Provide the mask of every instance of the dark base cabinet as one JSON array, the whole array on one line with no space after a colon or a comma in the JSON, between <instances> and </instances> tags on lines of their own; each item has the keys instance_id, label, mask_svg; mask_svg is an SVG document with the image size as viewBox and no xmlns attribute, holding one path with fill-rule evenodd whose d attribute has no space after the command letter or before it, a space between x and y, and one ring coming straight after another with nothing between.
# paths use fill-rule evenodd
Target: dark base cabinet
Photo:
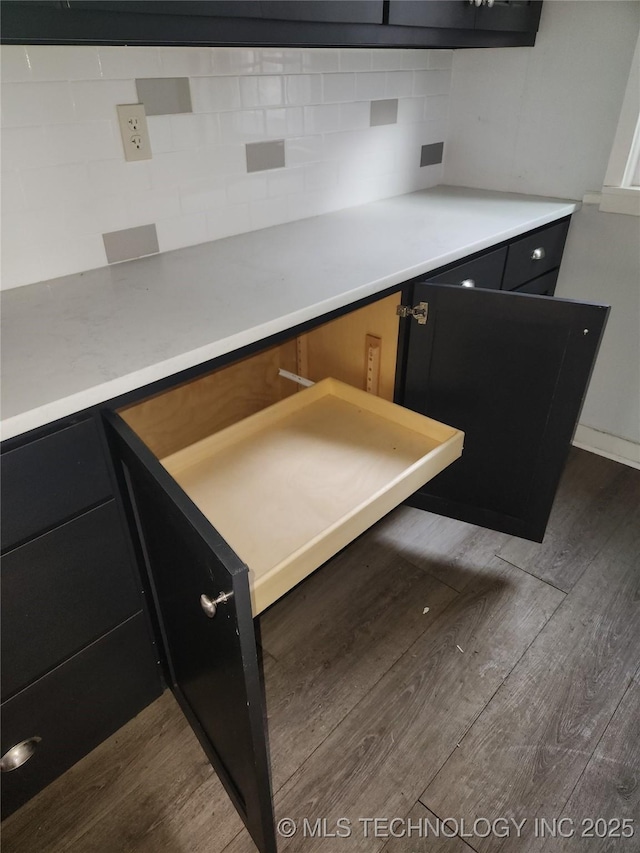
<instances>
[{"instance_id":1,"label":"dark base cabinet","mask_svg":"<svg viewBox=\"0 0 640 853\"><path fill-rule=\"evenodd\" d=\"M22 766L3 775L4 809L16 808L160 693L156 659L162 660L166 679L261 853L275 853L277 847L255 633L254 617L341 548L331 524L333 551L305 551L324 536L300 524L302 540L279 562L260 567L274 594L258 604L258 569L239 555L247 541L258 547L256 554L270 553L273 520L257 538L257 512L246 511L248 482L259 496L269 467L282 480L281 458L270 447L258 465L252 425L273 419L273 404L289 412L297 395L293 384L278 378L279 368L302 373L317 383L314 393L340 382L361 388L358 413L372 406L380 417L407 423L417 412L441 422L436 429L456 433L456 452L400 495L396 492L376 518L372 507L384 490L368 490L356 511L368 526L412 492L411 504L447 516L541 541L605 326L608 307L551 298L568 226L568 218L490 248L468 259L232 354L107 403L88 415L101 418L106 433L104 470L115 469L114 495L48 531L25 528L32 539L8 552L6 581L15 610L6 624L15 626L15 638L9 636L8 691L16 691L4 703L3 751L27 740L22 751L34 753ZM308 408L302 455L321 460L294 495L302 508L324 493L326 504L335 504L337 490L327 473L327 420L321 428ZM237 542L216 518L221 500L211 500L211 480L200 494L180 478L188 469L198 479L206 462L215 479L234 453L241 465L231 471L244 514L231 510ZM83 536L101 542L93 528L118 523L122 515L141 576L128 576L117 535L95 560L94 573L82 573ZM47 597L59 595L59 618L36 618L22 602L39 578ZM368 428L348 426L344 468L369 441ZM209 440L226 451L213 465L202 448ZM159 654L150 642L144 603L148 598ZM285 531L296 527L297 514L278 511ZM91 608L90 589L105 600L104 612ZM348 511L347 541L360 535ZM134 615L125 616L136 603L140 582L145 592ZM104 574L113 578L118 594L104 586ZM363 467L368 472L384 459L382 455ZM231 504L227 478L220 493ZM302 572L287 574L296 559ZM383 453L397 450L395 438ZM86 611L73 618L84 599ZM93 640L98 626L108 632ZM291 456L291 436L283 445Z\"/></svg>"},{"instance_id":2,"label":"dark base cabinet","mask_svg":"<svg viewBox=\"0 0 640 853\"><path fill-rule=\"evenodd\" d=\"M7 442L1 457L2 478L3 550L1 567L2 739L2 818L10 814L161 694L161 676L132 550L114 488L103 439L96 420L86 416L29 439Z\"/></svg>"},{"instance_id":3,"label":"dark base cabinet","mask_svg":"<svg viewBox=\"0 0 640 853\"><path fill-rule=\"evenodd\" d=\"M113 733L160 694L154 656L148 638L148 629L144 615L139 613L13 697L2 705L2 751L3 757L18 744L30 740L33 753L25 763L13 770L2 773L2 819L6 817Z\"/></svg>"}]
</instances>

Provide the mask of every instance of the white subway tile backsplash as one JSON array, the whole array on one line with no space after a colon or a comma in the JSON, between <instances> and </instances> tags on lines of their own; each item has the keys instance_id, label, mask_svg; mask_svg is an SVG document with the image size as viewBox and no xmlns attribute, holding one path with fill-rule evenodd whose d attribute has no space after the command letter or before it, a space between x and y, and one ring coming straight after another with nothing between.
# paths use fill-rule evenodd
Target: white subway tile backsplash
<instances>
[{"instance_id":1,"label":"white subway tile backsplash","mask_svg":"<svg viewBox=\"0 0 640 853\"><path fill-rule=\"evenodd\" d=\"M252 201L249 206L250 212L250 218L252 229L257 229L269 227L283 223L289 220L289 211L287 197L276 197L274 198L268 198Z\"/></svg>"},{"instance_id":2,"label":"white subway tile backsplash","mask_svg":"<svg viewBox=\"0 0 640 853\"><path fill-rule=\"evenodd\" d=\"M404 51L400 49L379 49L372 51L372 66L373 70L399 70L404 68Z\"/></svg>"},{"instance_id":3,"label":"white subway tile backsplash","mask_svg":"<svg viewBox=\"0 0 640 853\"><path fill-rule=\"evenodd\" d=\"M453 59L453 50L439 49L441 50L433 50L429 51L428 68L433 69L449 69L452 67Z\"/></svg>"},{"instance_id":4,"label":"white subway tile backsplash","mask_svg":"<svg viewBox=\"0 0 640 853\"><path fill-rule=\"evenodd\" d=\"M407 97L411 95L413 90L413 72L409 71L392 71L387 73L386 84L386 96L389 98Z\"/></svg>"},{"instance_id":5,"label":"white subway tile backsplash","mask_svg":"<svg viewBox=\"0 0 640 853\"><path fill-rule=\"evenodd\" d=\"M222 142L244 142L264 139L266 132L265 111L258 109L223 113L219 115L221 138Z\"/></svg>"},{"instance_id":6,"label":"white subway tile backsplash","mask_svg":"<svg viewBox=\"0 0 640 853\"><path fill-rule=\"evenodd\" d=\"M156 223L157 238L160 252L168 251L205 242L209 239L207 217L206 213L194 213L166 219L159 219Z\"/></svg>"},{"instance_id":7,"label":"white subway tile backsplash","mask_svg":"<svg viewBox=\"0 0 640 853\"><path fill-rule=\"evenodd\" d=\"M353 101L355 98L355 84L356 76L352 73L338 73L336 74L327 74L323 75L323 100L327 103L336 102Z\"/></svg>"},{"instance_id":8,"label":"white subway tile backsplash","mask_svg":"<svg viewBox=\"0 0 640 853\"><path fill-rule=\"evenodd\" d=\"M179 188L181 208L185 214L195 213L224 208L227 202L226 181L223 177L199 179Z\"/></svg>"},{"instance_id":9,"label":"white subway tile backsplash","mask_svg":"<svg viewBox=\"0 0 640 853\"><path fill-rule=\"evenodd\" d=\"M241 233L251 230L251 221L248 204L227 204L226 206L216 210L211 210L207 214L208 239L214 240Z\"/></svg>"},{"instance_id":10,"label":"white subway tile backsplash","mask_svg":"<svg viewBox=\"0 0 640 853\"><path fill-rule=\"evenodd\" d=\"M306 72L318 73L325 72L336 72L339 70L346 70L341 68L340 55L342 52L335 48L316 48L299 51L299 55L301 59L301 71Z\"/></svg>"},{"instance_id":11,"label":"white subway tile backsplash","mask_svg":"<svg viewBox=\"0 0 640 853\"><path fill-rule=\"evenodd\" d=\"M302 107L285 107L281 108L269 108L264 111L265 119L265 133L267 137L286 137L303 135L305 131L304 126L304 115Z\"/></svg>"},{"instance_id":12,"label":"white subway tile backsplash","mask_svg":"<svg viewBox=\"0 0 640 853\"><path fill-rule=\"evenodd\" d=\"M370 123L370 115L371 101L356 101L349 103L343 103L339 105L340 109L340 125L339 129L343 131L354 130L360 130L369 127Z\"/></svg>"},{"instance_id":13,"label":"white subway tile backsplash","mask_svg":"<svg viewBox=\"0 0 640 853\"><path fill-rule=\"evenodd\" d=\"M100 79L103 75L97 46L79 46L72 50L65 46L47 45L28 45L26 49L29 65L31 69L31 79L47 81L87 80Z\"/></svg>"},{"instance_id":14,"label":"white subway tile backsplash","mask_svg":"<svg viewBox=\"0 0 640 853\"><path fill-rule=\"evenodd\" d=\"M193 111L206 113L240 109L240 80L236 77L199 77L191 79L191 91Z\"/></svg>"},{"instance_id":15,"label":"white subway tile backsplash","mask_svg":"<svg viewBox=\"0 0 640 853\"><path fill-rule=\"evenodd\" d=\"M151 188L151 174L150 165L152 161L126 162L122 159L104 161L96 161L88 164L88 187L90 196L96 200L96 204L104 204L104 199L112 195L123 195L129 192L141 192Z\"/></svg>"},{"instance_id":16,"label":"white subway tile backsplash","mask_svg":"<svg viewBox=\"0 0 640 853\"><path fill-rule=\"evenodd\" d=\"M31 68L28 59L26 46L22 45L2 45L0 52L0 78L3 83L18 82L28 81L32 79Z\"/></svg>"},{"instance_id":17,"label":"white subway tile backsplash","mask_svg":"<svg viewBox=\"0 0 640 853\"><path fill-rule=\"evenodd\" d=\"M408 98L400 98L398 102L398 124L411 124L424 121L425 103L426 99L423 97L412 97Z\"/></svg>"},{"instance_id":18,"label":"white subway tile backsplash","mask_svg":"<svg viewBox=\"0 0 640 853\"><path fill-rule=\"evenodd\" d=\"M172 151L190 151L208 148L223 141L223 135L221 127L222 118L233 113L208 114L204 113L190 113L157 118L168 119L171 129L171 137ZM155 120L153 116L149 121L153 122Z\"/></svg>"},{"instance_id":19,"label":"white subway tile backsplash","mask_svg":"<svg viewBox=\"0 0 640 853\"><path fill-rule=\"evenodd\" d=\"M75 120L74 102L69 82L35 82L31 83L9 83L2 86L2 127L34 126L71 121Z\"/></svg>"},{"instance_id":20,"label":"white subway tile backsplash","mask_svg":"<svg viewBox=\"0 0 640 853\"><path fill-rule=\"evenodd\" d=\"M132 79L144 77L160 77L162 73L162 67L160 59L160 50L156 47L126 47L100 46L98 50L102 76L109 79Z\"/></svg>"},{"instance_id":21,"label":"white subway tile backsplash","mask_svg":"<svg viewBox=\"0 0 640 853\"><path fill-rule=\"evenodd\" d=\"M446 94L449 92L451 83L451 69L447 70L438 70L418 71L414 72L414 82L413 95L435 95Z\"/></svg>"},{"instance_id":22,"label":"white subway tile backsplash","mask_svg":"<svg viewBox=\"0 0 640 853\"><path fill-rule=\"evenodd\" d=\"M403 68L409 70L417 70L429 68L429 59L431 50L427 49L405 49L403 52Z\"/></svg>"},{"instance_id":23,"label":"white subway tile backsplash","mask_svg":"<svg viewBox=\"0 0 640 853\"><path fill-rule=\"evenodd\" d=\"M284 80L282 76L275 75L240 77L240 90L242 107L247 108L284 105L285 101L284 96Z\"/></svg>"},{"instance_id":24,"label":"white subway tile backsplash","mask_svg":"<svg viewBox=\"0 0 640 853\"><path fill-rule=\"evenodd\" d=\"M267 184L267 193L268 197L272 198L294 194L303 192L305 188L305 177L304 168L297 168L295 169L285 169L271 172L266 176Z\"/></svg>"},{"instance_id":25,"label":"white subway tile backsplash","mask_svg":"<svg viewBox=\"0 0 640 853\"><path fill-rule=\"evenodd\" d=\"M289 75L284 78L285 94L285 100L287 104L294 105L317 104L322 103L322 79L320 75L304 74L306 75Z\"/></svg>"},{"instance_id":26,"label":"white subway tile backsplash","mask_svg":"<svg viewBox=\"0 0 640 853\"><path fill-rule=\"evenodd\" d=\"M341 120L341 104L323 104L323 105L304 106L304 133L309 134L321 134L327 132L333 132L342 129Z\"/></svg>"},{"instance_id":27,"label":"white subway tile backsplash","mask_svg":"<svg viewBox=\"0 0 640 853\"><path fill-rule=\"evenodd\" d=\"M382 71L362 73L356 74L355 100L372 100L384 98L386 95L386 72Z\"/></svg>"},{"instance_id":28,"label":"white subway tile backsplash","mask_svg":"<svg viewBox=\"0 0 640 853\"><path fill-rule=\"evenodd\" d=\"M452 55L450 51L314 48L218 48L56 47L11 45L2 47L3 286L9 287L106 264L102 235L155 225L161 252L433 185L442 177L442 165L419 167L421 147L446 140ZM139 102L135 81L156 78L159 86L167 79L183 78L189 88L194 112L151 115L147 119L153 155L149 161L124 162L115 105ZM392 119L371 102L397 100L397 124L379 124ZM260 171L247 171L247 152L251 147L253 163ZM268 153L278 145L277 161Z\"/></svg>"},{"instance_id":29,"label":"white subway tile backsplash","mask_svg":"<svg viewBox=\"0 0 640 853\"><path fill-rule=\"evenodd\" d=\"M180 198L178 188L157 188L136 192L131 192L125 195L126 211L126 219L124 227L133 227L140 225L178 216L181 214Z\"/></svg>"},{"instance_id":30,"label":"white subway tile backsplash","mask_svg":"<svg viewBox=\"0 0 640 853\"><path fill-rule=\"evenodd\" d=\"M158 115L156 116L147 116L147 123L151 145L152 154L161 153L176 150L177 146L174 145L171 121L172 116ZM174 117L182 119L182 115ZM192 118L192 113L187 117Z\"/></svg>"},{"instance_id":31,"label":"white subway tile backsplash","mask_svg":"<svg viewBox=\"0 0 640 853\"><path fill-rule=\"evenodd\" d=\"M430 96L425 98L424 118L428 121L434 121L447 122L449 111L449 97L446 95L439 95L437 96Z\"/></svg>"},{"instance_id":32,"label":"white subway tile backsplash","mask_svg":"<svg viewBox=\"0 0 640 853\"><path fill-rule=\"evenodd\" d=\"M121 141L115 137L113 124L107 120L63 125L49 125L44 128L44 138L46 150L45 161L54 164L77 163L87 162L91 159L114 159L122 154Z\"/></svg>"},{"instance_id":33,"label":"white subway tile backsplash","mask_svg":"<svg viewBox=\"0 0 640 853\"><path fill-rule=\"evenodd\" d=\"M209 48L181 47L176 46L159 52L161 72L163 76L174 77L189 77L210 76L217 73L212 64L213 53ZM134 77L140 77L140 73L136 73Z\"/></svg>"},{"instance_id":34,"label":"white subway tile backsplash","mask_svg":"<svg viewBox=\"0 0 640 853\"><path fill-rule=\"evenodd\" d=\"M106 119L117 121L116 105L121 104L138 103L138 99L134 79L126 80L75 81L69 84L72 98L75 105L75 118L80 121ZM58 117L57 122L68 120ZM61 83L45 85L65 85Z\"/></svg>"},{"instance_id":35,"label":"white subway tile backsplash","mask_svg":"<svg viewBox=\"0 0 640 853\"><path fill-rule=\"evenodd\" d=\"M340 71L350 72L361 71L369 71L372 67L372 50L363 48L361 49L342 49L339 53L339 65Z\"/></svg>"},{"instance_id":36,"label":"white subway tile backsplash","mask_svg":"<svg viewBox=\"0 0 640 853\"><path fill-rule=\"evenodd\" d=\"M22 180L27 202L34 209L44 206L54 205L64 201L72 201L76 199L85 199L89 194L89 173L87 164L64 165L52 166L33 169L25 169L22 173Z\"/></svg>"}]
</instances>

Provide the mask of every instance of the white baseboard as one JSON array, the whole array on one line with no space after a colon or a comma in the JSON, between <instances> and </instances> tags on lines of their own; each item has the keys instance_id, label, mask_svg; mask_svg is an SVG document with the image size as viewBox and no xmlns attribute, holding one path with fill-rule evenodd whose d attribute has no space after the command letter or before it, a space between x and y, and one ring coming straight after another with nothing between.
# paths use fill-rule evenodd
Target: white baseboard
<instances>
[{"instance_id":1,"label":"white baseboard","mask_svg":"<svg viewBox=\"0 0 640 853\"><path fill-rule=\"evenodd\" d=\"M579 424L574 437L573 445L640 470L640 444Z\"/></svg>"}]
</instances>

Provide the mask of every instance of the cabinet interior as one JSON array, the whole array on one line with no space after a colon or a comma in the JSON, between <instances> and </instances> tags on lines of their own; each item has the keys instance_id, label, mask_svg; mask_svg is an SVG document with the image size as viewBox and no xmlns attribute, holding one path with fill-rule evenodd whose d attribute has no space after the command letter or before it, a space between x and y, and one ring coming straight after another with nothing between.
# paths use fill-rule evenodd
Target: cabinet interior
<instances>
[{"instance_id":1,"label":"cabinet interior","mask_svg":"<svg viewBox=\"0 0 640 853\"><path fill-rule=\"evenodd\" d=\"M258 614L458 457L462 449L462 432L392 404L398 339L397 294L313 329L305 334L123 410L120 415L138 433L177 482L249 568L253 614ZM281 368L316 382L306 389L277 374Z\"/></svg>"},{"instance_id":2,"label":"cabinet interior","mask_svg":"<svg viewBox=\"0 0 640 853\"><path fill-rule=\"evenodd\" d=\"M337 318L289 340L119 410L120 417L138 434L157 457L161 459L240 421L299 391L301 386L279 375L280 368L316 382L331 377L366 391L370 344L375 348L373 382L378 397L393 401L399 324L396 308L400 301L400 293L392 295Z\"/></svg>"}]
</instances>

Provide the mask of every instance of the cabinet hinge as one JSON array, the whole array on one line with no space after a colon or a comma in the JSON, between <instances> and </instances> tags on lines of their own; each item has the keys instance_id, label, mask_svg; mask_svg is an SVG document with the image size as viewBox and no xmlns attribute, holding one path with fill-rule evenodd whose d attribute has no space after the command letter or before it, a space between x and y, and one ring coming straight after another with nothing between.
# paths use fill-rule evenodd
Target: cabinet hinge
<instances>
[{"instance_id":1,"label":"cabinet hinge","mask_svg":"<svg viewBox=\"0 0 640 853\"><path fill-rule=\"evenodd\" d=\"M399 317L404 318L411 316L415 318L420 325L426 325L428 313L428 303L424 302L420 302L417 306L398 305L396 309L396 313Z\"/></svg>"}]
</instances>

